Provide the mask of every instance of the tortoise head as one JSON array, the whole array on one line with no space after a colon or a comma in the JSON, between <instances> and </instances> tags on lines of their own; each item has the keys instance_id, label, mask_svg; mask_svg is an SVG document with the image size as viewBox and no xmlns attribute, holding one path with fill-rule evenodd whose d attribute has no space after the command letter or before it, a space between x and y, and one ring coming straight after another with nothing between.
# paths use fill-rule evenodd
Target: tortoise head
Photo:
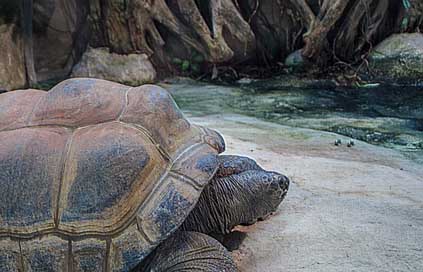
<instances>
[{"instance_id":1,"label":"tortoise head","mask_svg":"<svg viewBox=\"0 0 423 272\"><path fill-rule=\"evenodd\" d=\"M290 181L286 176L276 172L266 171L259 174L257 178L262 179L256 183L264 187L260 190L263 192L263 198L266 203L264 206L267 207L260 216L265 218L269 214L276 211L279 205L285 197L288 191Z\"/></svg>"},{"instance_id":2,"label":"tortoise head","mask_svg":"<svg viewBox=\"0 0 423 272\"><path fill-rule=\"evenodd\" d=\"M261 170L252 170L241 173L238 177L242 181L243 189L242 198L247 199L243 212L245 221L240 223L244 225L249 225L259 220L263 220L276 211L286 195L288 190L290 181L287 177L277 172Z\"/></svg>"}]
</instances>

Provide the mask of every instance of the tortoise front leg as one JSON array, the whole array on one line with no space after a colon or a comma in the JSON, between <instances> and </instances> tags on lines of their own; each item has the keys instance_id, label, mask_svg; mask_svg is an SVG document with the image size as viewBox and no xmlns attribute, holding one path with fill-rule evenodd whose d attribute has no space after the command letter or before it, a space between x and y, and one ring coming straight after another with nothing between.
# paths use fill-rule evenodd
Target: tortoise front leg
<instances>
[{"instance_id":1,"label":"tortoise front leg","mask_svg":"<svg viewBox=\"0 0 423 272\"><path fill-rule=\"evenodd\" d=\"M220 156L220 166L215 177L210 182L203 191L196 206L187 218L182 226L183 230L196 231L208 234L210 233L225 234L230 233L233 228L238 225L247 225L252 224L275 211L286 195L289 185L289 179L284 175L274 172L264 170L253 160L245 157L237 156Z\"/></svg>"},{"instance_id":2,"label":"tortoise front leg","mask_svg":"<svg viewBox=\"0 0 423 272\"><path fill-rule=\"evenodd\" d=\"M153 253L149 255L145 261L139 266L143 266L138 271L143 272L150 271L159 272L163 271L170 272L175 272L182 271L187 272L192 271L219 272L223 271L228 272L233 272L238 271L229 252L217 241L211 237L202 233L181 231L174 234L158 246Z\"/></svg>"}]
</instances>

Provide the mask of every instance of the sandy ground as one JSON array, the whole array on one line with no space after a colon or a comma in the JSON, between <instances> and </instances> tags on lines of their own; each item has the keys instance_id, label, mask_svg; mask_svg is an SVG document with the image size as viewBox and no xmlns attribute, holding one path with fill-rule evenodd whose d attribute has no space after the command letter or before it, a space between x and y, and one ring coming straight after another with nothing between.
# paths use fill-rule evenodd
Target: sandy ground
<instances>
[{"instance_id":1,"label":"sandy ground","mask_svg":"<svg viewBox=\"0 0 423 272\"><path fill-rule=\"evenodd\" d=\"M252 118L234 115L219 115L215 116L191 117L192 121L219 130L225 137L227 144L227 153L247 155L255 159L265 168L278 171L288 176L292 181L288 195L276 214L267 220L249 227L239 228L244 239L238 249L232 251L241 271L387 271L423 271L423 167L409 160L396 151L356 141L354 146L350 148L345 145L347 138L331 133L289 127L268 123ZM344 144L340 147L332 145L336 138L343 139Z\"/></svg>"}]
</instances>

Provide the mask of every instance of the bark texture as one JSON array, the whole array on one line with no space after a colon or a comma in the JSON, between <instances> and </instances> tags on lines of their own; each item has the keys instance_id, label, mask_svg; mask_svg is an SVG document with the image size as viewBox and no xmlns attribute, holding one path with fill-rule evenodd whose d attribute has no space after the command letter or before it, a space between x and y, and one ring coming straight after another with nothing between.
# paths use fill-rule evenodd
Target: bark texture
<instances>
[{"instance_id":1,"label":"bark texture","mask_svg":"<svg viewBox=\"0 0 423 272\"><path fill-rule=\"evenodd\" d=\"M29 82L57 77L66 77L87 47L108 47L112 53L125 54L146 54L159 72L182 71L194 66L209 70L215 65L237 66L239 64L270 65L280 63L291 53L300 49L307 63L324 65L340 63L348 65L362 63L375 45L393 33L410 32L421 32L423 25L423 2L419 0L280 0L95 0L88 1L80 0L22 0L21 9L33 5L32 21L28 8L16 13L16 6L12 0L5 0L0 5L0 24L14 22L21 25L21 33L24 38L25 60ZM23 20L16 19L24 14Z\"/></svg>"},{"instance_id":2,"label":"bark texture","mask_svg":"<svg viewBox=\"0 0 423 272\"><path fill-rule=\"evenodd\" d=\"M202 1L187 0L183 1L167 1L163 0L147 1L126 1L122 0L110 1L98 1L90 1L90 21L93 33L90 43L92 47L106 46L118 53L144 53L153 58L157 64L164 65L168 64L172 57L188 58L192 50L199 52L207 62L216 63L225 62L234 59L243 59L250 56L255 47L255 36L248 24L243 18L234 2L222 0Z\"/></svg>"},{"instance_id":3,"label":"bark texture","mask_svg":"<svg viewBox=\"0 0 423 272\"><path fill-rule=\"evenodd\" d=\"M366 55L371 47L393 33L406 31L411 32L418 32L421 30L423 17L423 5L420 1L412 0L394 1L396 0L372 0L368 1L356 0L327 0L319 1L289 0L297 9L307 29L303 36L304 45L302 49L303 56L314 62L326 63L332 60L355 60L363 58L363 53Z\"/></svg>"},{"instance_id":4,"label":"bark texture","mask_svg":"<svg viewBox=\"0 0 423 272\"><path fill-rule=\"evenodd\" d=\"M122 54L137 53L146 53L158 68L171 69L173 58L192 61L193 52L201 55L204 63L221 64L235 64L246 61L257 64L269 64L283 61L286 56L297 49L302 48L302 55L312 63L325 64L337 62L341 60L351 62L362 59L373 46L394 32L419 32L423 25L423 4L417 0L294 0L285 1L279 0L186 0L182 1L169 0L93 0L86 6L91 32L89 43L91 47L109 47L111 51Z\"/></svg>"},{"instance_id":5,"label":"bark texture","mask_svg":"<svg viewBox=\"0 0 423 272\"><path fill-rule=\"evenodd\" d=\"M5 24L0 26L0 90L8 90L16 88L20 88L24 87L26 82L25 63L23 49L23 42L19 34L19 32L14 24Z\"/></svg>"}]
</instances>

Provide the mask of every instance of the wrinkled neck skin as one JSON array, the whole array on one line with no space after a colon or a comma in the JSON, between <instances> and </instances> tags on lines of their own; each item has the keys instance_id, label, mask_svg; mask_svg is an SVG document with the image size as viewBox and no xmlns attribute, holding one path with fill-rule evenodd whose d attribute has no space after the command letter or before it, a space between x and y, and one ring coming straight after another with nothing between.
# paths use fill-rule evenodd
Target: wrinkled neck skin
<instances>
[{"instance_id":1,"label":"wrinkled neck skin","mask_svg":"<svg viewBox=\"0 0 423 272\"><path fill-rule=\"evenodd\" d=\"M257 171L248 171L251 173L240 175L234 175L218 178L214 178L204 189L196 206L187 218L181 229L196 231L204 233L220 233L225 234L230 233L235 226L242 224L252 224L259 218L261 218L275 211L280 202L269 196L267 188L268 184L255 181L254 176Z\"/></svg>"}]
</instances>

